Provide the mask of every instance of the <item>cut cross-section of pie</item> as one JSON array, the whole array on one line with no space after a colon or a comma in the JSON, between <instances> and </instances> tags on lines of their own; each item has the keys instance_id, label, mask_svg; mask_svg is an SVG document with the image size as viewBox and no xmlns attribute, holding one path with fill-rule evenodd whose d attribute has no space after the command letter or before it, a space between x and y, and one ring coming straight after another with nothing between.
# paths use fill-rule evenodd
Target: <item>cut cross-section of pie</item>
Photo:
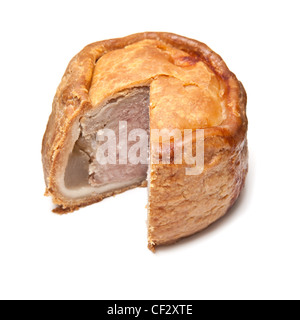
<instances>
[{"instance_id":1,"label":"cut cross-section of pie","mask_svg":"<svg viewBox=\"0 0 300 320\"><path fill-rule=\"evenodd\" d=\"M123 38L103 41L89 45L72 59L57 90L43 142L42 155L47 195L51 195L57 207L54 211L64 213L98 202L107 197L135 187L148 185L148 239L150 250L158 245L169 244L200 231L224 215L237 199L244 184L248 166L247 143L246 93L242 85L220 57L203 43L173 34L152 32L137 34ZM198 173L188 173L188 169L195 170L199 131L201 135L202 165ZM158 133L169 132L169 144ZM180 161L177 153L182 150ZM187 156L188 146L192 148ZM169 154L169 162L164 160ZM143 132L147 138L141 138ZM107 151L103 151L106 143ZM129 159L131 154L135 160Z\"/></svg>"}]
</instances>

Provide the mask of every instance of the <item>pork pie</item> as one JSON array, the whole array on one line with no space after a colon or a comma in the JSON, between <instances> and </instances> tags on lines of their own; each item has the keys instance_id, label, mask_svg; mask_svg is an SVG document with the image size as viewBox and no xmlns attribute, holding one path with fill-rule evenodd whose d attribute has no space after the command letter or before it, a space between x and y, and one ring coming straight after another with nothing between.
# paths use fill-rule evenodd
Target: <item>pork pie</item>
<instances>
[{"instance_id":1,"label":"pork pie","mask_svg":"<svg viewBox=\"0 0 300 320\"><path fill-rule=\"evenodd\" d=\"M148 247L153 250L158 245L169 244L200 231L224 215L237 199L244 185L248 165L247 150L247 140L246 93L241 83L227 67L222 58L201 42L170 33L146 32L122 38L97 42L87 46L71 60L55 95L52 111L43 140L42 157L46 187L46 195L50 195L57 206L55 212L66 213L100 201L105 198L135 187L148 185ZM139 128L150 135L149 162L135 163L118 162L101 164L97 152L100 145L99 136L104 128L112 130L119 136L121 123L127 123L127 132ZM203 161L198 174L188 174L187 170L197 166L191 162L197 151L198 132L202 133ZM184 138L172 137L168 148L162 139L151 133L153 129L174 129L183 133ZM182 163L175 162L175 149L180 141L182 151L189 142L192 149L189 159L183 157ZM170 164L163 161L163 153L170 154ZM192 132L188 139L184 134L187 129ZM135 142L131 140L126 148L131 148ZM125 151L119 146L118 155ZM144 144L148 149L148 139Z\"/></svg>"}]
</instances>

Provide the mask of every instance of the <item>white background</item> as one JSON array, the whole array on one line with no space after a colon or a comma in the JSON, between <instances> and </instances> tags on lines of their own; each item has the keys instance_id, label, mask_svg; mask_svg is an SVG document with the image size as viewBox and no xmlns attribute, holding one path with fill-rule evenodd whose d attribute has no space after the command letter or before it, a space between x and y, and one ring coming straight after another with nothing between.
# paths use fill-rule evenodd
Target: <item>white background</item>
<instances>
[{"instance_id":1,"label":"white background","mask_svg":"<svg viewBox=\"0 0 300 320\"><path fill-rule=\"evenodd\" d=\"M299 1L165 1L31 1L2 1L0 7L1 47L0 51L1 93L1 198L0 221L0 299L37 299L300 299L300 236L299 181L300 177L299 128L300 107L299 103L300 43ZM154 254L147 250L146 229L147 189L136 189L65 216L53 215L51 200L43 197L44 187L40 151L42 138L51 109L52 99L69 60L86 45L95 41L122 36L143 31L169 31L190 37L204 42L221 55L231 69L243 83L248 93L250 168L246 187L239 201L226 217L203 232L176 245L160 249Z\"/></svg>"}]
</instances>

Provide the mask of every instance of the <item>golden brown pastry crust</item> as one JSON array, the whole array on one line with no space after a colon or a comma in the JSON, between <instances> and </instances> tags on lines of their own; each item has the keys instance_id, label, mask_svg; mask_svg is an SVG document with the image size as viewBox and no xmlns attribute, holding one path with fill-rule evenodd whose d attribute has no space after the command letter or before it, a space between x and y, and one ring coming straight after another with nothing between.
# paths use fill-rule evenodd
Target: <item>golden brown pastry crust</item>
<instances>
[{"instance_id":1,"label":"golden brown pastry crust","mask_svg":"<svg viewBox=\"0 0 300 320\"><path fill-rule=\"evenodd\" d=\"M222 58L203 43L174 34L166 33L147 32L133 35L124 38L101 41L89 45L73 58L69 64L55 95L52 111L43 140L42 156L46 186L46 194L52 196L53 200L59 207L56 212L68 212L99 201L116 193L122 192L137 185L101 194L94 194L76 200L63 196L59 186L58 179L64 158L64 153L74 134L74 128L79 120L87 112L97 107L111 96L121 90L138 85L152 84L154 93L156 84L161 87L166 75L182 82L182 88L187 85L195 85L203 89L202 83L203 79L212 85L208 97L214 96L214 86L219 85L217 89L222 92L222 117L216 108L211 114L208 107L200 112L208 112L205 123L195 121L192 128L205 128L205 170L201 176L183 177L183 166L151 165L151 188L149 211L149 247L153 249L155 245L170 243L204 228L224 214L237 198L244 183L247 170L247 148L246 137L247 127L245 90L234 74L228 69ZM157 44L161 51L165 51L175 68L171 70L157 70L146 73L140 78L133 71L133 81L124 81L120 75L111 82L103 79L105 64L99 67L101 57L111 55L110 66L117 62L118 56L114 56L114 51L126 48L131 45L136 46L137 51L150 41ZM181 219L189 218L190 223L180 225L179 220L171 214L168 221L170 228L164 228L157 219L164 219L160 204L169 205L168 214L175 205L181 210ZM157 117L151 105L152 127L163 127L172 117L178 119L178 115L171 113L178 111L158 112ZM200 196L197 201L196 194L203 195L203 185L215 187L215 196L208 200ZM162 192L163 180L172 176L178 178L169 190L173 196ZM201 214L193 218L188 213L200 210L206 201L208 214L214 202L218 205L206 217ZM223 189L224 197L221 201L216 190L221 186L221 182L230 186L227 191ZM183 186L183 180L193 191L190 196L186 197L187 188ZM153 63L158 62L161 57L157 52L153 52ZM176 124L180 128L185 128L185 116ZM152 97L157 104L163 104L160 97ZM180 202L178 192L188 200ZM133 61L129 60L127 65L134 70ZM194 211L185 204L189 202L193 204ZM217 81L206 78L215 76ZM198 90L194 95L200 97ZM164 64L157 63L162 69ZM209 100L208 105L214 102ZM208 192L214 192L209 188Z\"/></svg>"},{"instance_id":2,"label":"golden brown pastry crust","mask_svg":"<svg viewBox=\"0 0 300 320\"><path fill-rule=\"evenodd\" d=\"M224 215L236 201L244 185L248 169L248 151L246 135L246 130L243 137L240 133L236 133L236 137L221 136L221 135L209 136L205 130L205 154L204 171L199 175L192 176L186 175L185 168L189 166L185 163L182 165L175 165L151 164L150 179L148 213L148 246L150 250L155 251L155 247L159 245L167 245L176 242L181 239L196 233L204 229ZM246 95L241 83L240 85L239 105L244 108L246 105ZM245 130L246 122L243 123L239 130Z\"/></svg>"}]
</instances>

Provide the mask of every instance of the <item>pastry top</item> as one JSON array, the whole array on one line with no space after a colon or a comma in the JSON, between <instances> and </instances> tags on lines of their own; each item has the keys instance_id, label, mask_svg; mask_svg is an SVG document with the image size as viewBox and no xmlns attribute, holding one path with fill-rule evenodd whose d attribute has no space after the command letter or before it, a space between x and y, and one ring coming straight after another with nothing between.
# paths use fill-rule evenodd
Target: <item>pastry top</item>
<instances>
[{"instance_id":1,"label":"pastry top","mask_svg":"<svg viewBox=\"0 0 300 320\"><path fill-rule=\"evenodd\" d=\"M150 85L150 111L152 128L177 128L181 129L200 128L205 128L205 145L207 158L225 148L236 148L245 141L247 127L246 108L246 94L241 84L219 56L203 43L174 34L166 33L147 32L133 35L123 38L102 41L90 44L72 59L57 90L53 103L53 108L44 138L42 151L44 168L47 186L51 188L51 181L62 155L59 151L68 143L67 138L76 122L84 115L104 105L106 101L120 91L137 86Z\"/></svg>"},{"instance_id":2,"label":"pastry top","mask_svg":"<svg viewBox=\"0 0 300 320\"><path fill-rule=\"evenodd\" d=\"M219 88L223 85L217 77L197 55L193 55L157 40L146 39L120 49L108 52L99 59L96 64L89 93L90 98L94 107L103 104L110 97L123 90L134 87L148 85L150 86L151 120L151 128L161 129L166 128L188 129L203 128L220 125L223 119L223 113L222 109L224 90Z\"/></svg>"}]
</instances>

